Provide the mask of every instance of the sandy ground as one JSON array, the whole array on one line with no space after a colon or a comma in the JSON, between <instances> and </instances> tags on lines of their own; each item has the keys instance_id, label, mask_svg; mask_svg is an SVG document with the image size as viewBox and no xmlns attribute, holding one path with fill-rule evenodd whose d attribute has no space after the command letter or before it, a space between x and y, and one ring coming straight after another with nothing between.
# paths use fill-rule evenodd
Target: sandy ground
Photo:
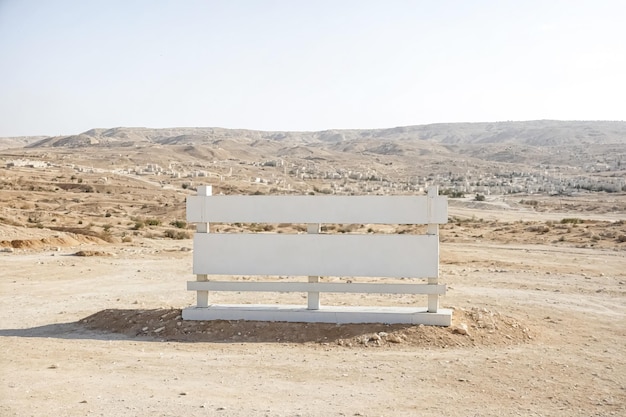
<instances>
[{"instance_id":1,"label":"sandy ground","mask_svg":"<svg viewBox=\"0 0 626 417\"><path fill-rule=\"evenodd\" d=\"M250 194L260 189L250 178L284 175L283 169L261 166L258 146L253 156L235 142L228 151L197 147L175 153L168 147L69 148L21 149L1 152L5 161L22 158L51 162L46 168L0 168L0 416L418 416L625 416L626 408L626 193L578 193L574 195L489 195L483 203L473 198L449 199L451 222L441 228L441 280L449 288L440 305L455 309L452 328L373 325L317 325L226 321L189 323L180 320L180 309L194 304L196 294L186 291L186 281L196 279L191 273L191 226L185 223L185 198L195 192L184 187L190 179L122 174L123 170L157 163L165 167L174 159L193 171L200 169L225 175L224 182L214 177L193 180L215 184L214 193ZM426 305L425 296L375 296L323 294L322 304ZM302 295L211 293L212 302L306 303ZM369 171L371 158L347 151L332 163ZM389 155L376 163L375 170L404 178L402 160ZM368 233L370 225L324 225L328 231ZM214 225L215 230L241 232L252 225ZM304 225L271 225L273 231L293 232ZM428 170L448 169L437 158L425 161ZM295 191L308 191L312 185L289 179ZM308 167L310 149L299 147L304 153L296 158ZM413 229L400 225L382 232L412 233ZM314 185L327 189L330 183L318 181ZM468 334L454 333L465 324ZM499 169L490 162L488 172Z\"/></svg>"},{"instance_id":2,"label":"sandy ground","mask_svg":"<svg viewBox=\"0 0 626 417\"><path fill-rule=\"evenodd\" d=\"M469 335L454 334L453 329L373 325L347 326L241 322L182 323L177 309L194 304L194 294L185 290L185 282L192 279L190 241L144 239L125 244L98 246L86 243L76 246L17 250L0 253L0 350L0 416L182 416L593 416L626 415L626 259L624 249L492 242L442 242L441 278L450 288L441 305L455 308L454 325L468 324ZM341 302L380 303L426 303L420 299L364 299L358 295ZM227 293L212 295L215 302L253 301L247 296ZM99 256L74 256L79 249L100 251ZM340 302L330 295L322 302Z\"/></svg>"}]
</instances>

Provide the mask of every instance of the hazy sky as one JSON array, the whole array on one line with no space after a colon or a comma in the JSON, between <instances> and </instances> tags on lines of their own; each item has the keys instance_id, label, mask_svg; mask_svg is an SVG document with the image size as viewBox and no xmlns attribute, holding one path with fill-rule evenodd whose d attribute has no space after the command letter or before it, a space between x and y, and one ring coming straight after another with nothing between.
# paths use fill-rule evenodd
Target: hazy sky
<instances>
[{"instance_id":1,"label":"hazy sky","mask_svg":"<svg viewBox=\"0 0 626 417\"><path fill-rule=\"evenodd\" d=\"M74 134L96 127L138 126L153 127L201 126L271 130L320 130L336 128L371 128L446 122L555 119L564 120L626 120L626 1L531 0L457 1L435 0L378 1L316 0L197 1L123 0L0 0L0 136Z\"/></svg>"}]
</instances>

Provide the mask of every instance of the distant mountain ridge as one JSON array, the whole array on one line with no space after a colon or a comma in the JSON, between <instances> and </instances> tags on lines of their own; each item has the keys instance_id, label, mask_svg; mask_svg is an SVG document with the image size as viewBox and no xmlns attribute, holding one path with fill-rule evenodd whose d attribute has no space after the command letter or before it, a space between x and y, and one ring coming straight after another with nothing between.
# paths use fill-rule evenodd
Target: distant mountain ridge
<instances>
[{"instance_id":1,"label":"distant mountain ridge","mask_svg":"<svg viewBox=\"0 0 626 417\"><path fill-rule=\"evenodd\" d=\"M135 127L97 128L75 135L50 137L0 138L0 148L19 146L30 148L63 147L67 148L137 146L154 144L167 145L194 145L214 143L224 140L248 142L263 140L304 144L313 143L335 144L372 139L379 141L424 141L446 145L510 144L542 147L547 146L605 144L626 144L626 121L566 121L540 120L516 122L445 123L398 127L383 129L336 129L313 132L264 131L236 129L192 127L188 128L151 128Z\"/></svg>"}]
</instances>

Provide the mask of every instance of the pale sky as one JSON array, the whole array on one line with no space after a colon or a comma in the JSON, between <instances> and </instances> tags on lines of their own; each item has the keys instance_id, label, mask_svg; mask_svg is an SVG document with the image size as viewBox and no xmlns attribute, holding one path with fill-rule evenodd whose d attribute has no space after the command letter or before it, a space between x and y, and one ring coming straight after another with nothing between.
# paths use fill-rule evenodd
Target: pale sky
<instances>
[{"instance_id":1,"label":"pale sky","mask_svg":"<svg viewBox=\"0 0 626 417\"><path fill-rule=\"evenodd\" d=\"M403 0L248 0L199 1L125 0L0 0L0 136L75 134L96 127L217 127L268 130L319 130L349 128L381 128L432 123L551 119L564 120L626 120L626 0L493 0Z\"/></svg>"}]
</instances>

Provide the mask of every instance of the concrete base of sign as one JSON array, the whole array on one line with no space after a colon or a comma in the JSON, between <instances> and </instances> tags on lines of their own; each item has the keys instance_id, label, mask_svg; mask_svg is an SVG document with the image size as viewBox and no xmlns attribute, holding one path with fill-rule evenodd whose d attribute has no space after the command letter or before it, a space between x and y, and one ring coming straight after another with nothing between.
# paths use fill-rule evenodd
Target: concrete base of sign
<instances>
[{"instance_id":1,"label":"concrete base of sign","mask_svg":"<svg viewBox=\"0 0 626 417\"><path fill-rule=\"evenodd\" d=\"M344 324L355 323L419 324L439 326L450 326L452 319L452 309L438 309L438 313L429 313L426 308L392 307L363 307L327 306L322 307L318 310L310 310L302 306L286 305L210 305L206 308L198 307L191 307L183 309L182 316L184 320L237 320L282 322L333 323Z\"/></svg>"}]
</instances>

